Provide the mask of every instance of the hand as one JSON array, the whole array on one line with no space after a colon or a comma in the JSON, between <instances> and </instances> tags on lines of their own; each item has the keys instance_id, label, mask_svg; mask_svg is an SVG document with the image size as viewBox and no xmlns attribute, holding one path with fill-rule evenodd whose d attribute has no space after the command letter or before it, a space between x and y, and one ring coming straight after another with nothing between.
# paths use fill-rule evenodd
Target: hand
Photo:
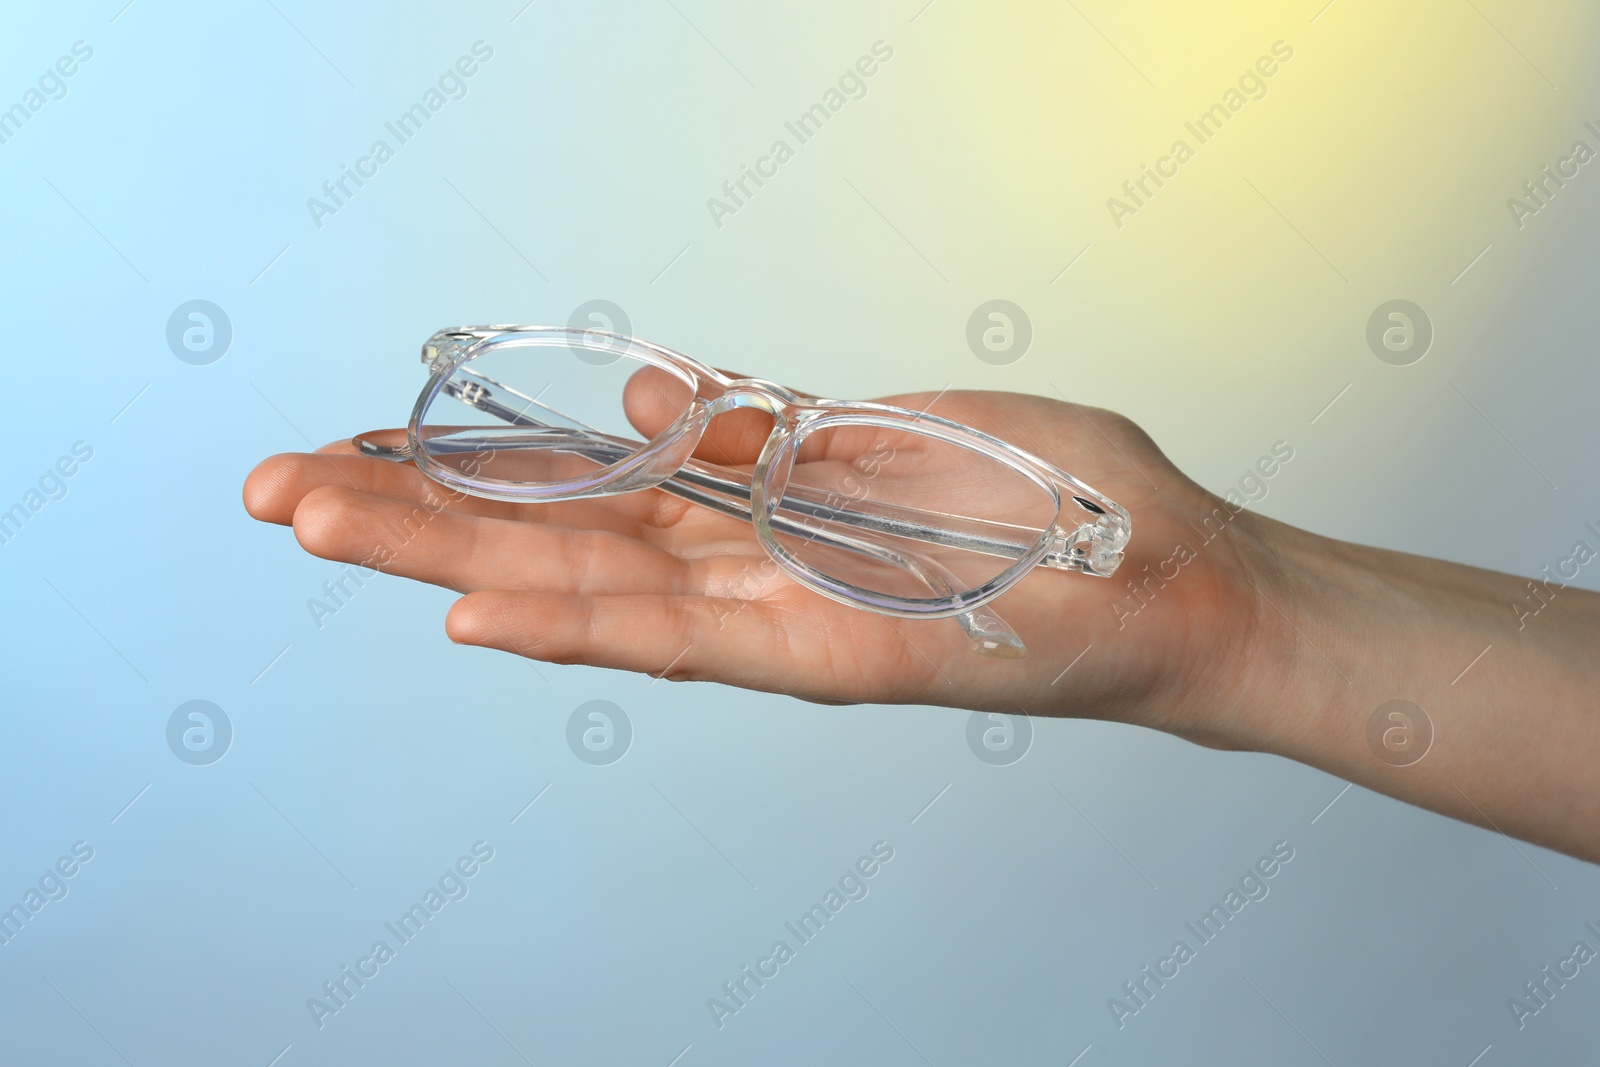
<instances>
[{"instance_id":1,"label":"hand","mask_svg":"<svg viewBox=\"0 0 1600 1067\"><path fill-rule=\"evenodd\" d=\"M1111 581L1038 568L992 604L1030 646L1025 659L975 656L954 620L902 621L833 602L774 572L749 525L657 490L558 504L507 504L452 494L412 468L361 456L348 444L267 459L250 474L243 496L252 516L293 526L301 545L318 556L369 565L462 592L445 621L450 638L554 662L589 664L784 693L819 702L916 702L1007 712L1104 718L1152 726L1209 746L1272 751L1424 807L1600 861L1600 726L1593 663L1600 632L1600 595L1547 584L1535 602L1524 579L1323 538L1235 507L1188 480L1131 421L1107 412L1030 396L972 392L891 397L1014 441L1070 472L1130 510L1135 530L1124 564ZM712 463L749 468L770 429L770 418L746 409L716 418L695 455ZM1375 747L1369 723L1396 699L1433 717L1429 746L1415 762ZM896 457L887 474L960 488L962 471L941 471L914 450ZM665 416L631 400L629 413L648 434ZM849 461L850 446L837 444L811 462Z\"/></svg>"},{"instance_id":2,"label":"hand","mask_svg":"<svg viewBox=\"0 0 1600 1067\"><path fill-rule=\"evenodd\" d=\"M245 507L260 520L292 525L302 547L323 558L359 563L462 592L445 621L450 639L559 663L583 663L790 694L818 702L914 702L1033 714L1090 716L1140 722L1224 747L1238 743L1215 717L1263 640L1271 644L1245 563L1251 541L1232 509L1182 475L1134 424L1112 413L1038 397L999 393L955 392L889 398L888 403L936 413L1019 443L1127 507L1134 518L1134 536L1122 568L1112 580L1039 568L992 604L1029 645L1027 657L1010 661L975 655L954 620L899 620L835 602L792 582L761 551L751 526L657 490L557 504L512 504L462 496L406 467L361 456L348 444L267 459L245 483ZM708 461L748 469L771 428L770 417L746 409L717 417L695 454ZM931 457L901 454L882 476L952 484L962 472L926 469ZM1196 542L1195 527L1230 528L1174 574L1173 546ZM839 447L871 448L867 436L850 443L842 435L817 462L849 461ZM649 431L657 418L642 410L634 415Z\"/></svg>"}]
</instances>

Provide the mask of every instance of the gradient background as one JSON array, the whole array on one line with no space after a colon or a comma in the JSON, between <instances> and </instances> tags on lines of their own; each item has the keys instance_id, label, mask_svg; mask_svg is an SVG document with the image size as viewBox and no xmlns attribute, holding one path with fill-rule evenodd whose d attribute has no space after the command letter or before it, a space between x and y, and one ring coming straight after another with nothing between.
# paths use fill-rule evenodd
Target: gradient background
<instances>
[{"instance_id":1,"label":"gradient background","mask_svg":"<svg viewBox=\"0 0 1600 1067\"><path fill-rule=\"evenodd\" d=\"M718 0L417 4L106 2L9 7L0 36L0 107L9 107L78 39L95 55L0 151L1 302L10 334L0 509L15 503L80 439L95 455L0 551L6 641L0 904L10 904L78 839L96 856L0 953L0 1060L18 1064L668 1063L1514 1064L1591 1062L1600 1050L1600 976L1590 966L1520 1032L1505 1002L1600 920L1595 868L1409 807L1277 758L1206 751L1146 730L1041 720L1026 759L994 768L968 750L965 712L922 708L821 708L731 689L532 662L447 642L447 591L379 577L318 629L306 604L340 570L244 515L238 488L259 458L403 421L422 379L416 346L438 326L479 321L562 322L587 299L616 301L638 334L713 362L840 397L950 386L1064 393L1133 416L1201 483L1223 492L1280 438L1296 448L1260 510L1317 532L1531 575L1566 556L1600 514L1595 417L1600 163L1518 229L1504 202L1600 120L1596 8L1575 0L1189 4L734 3ZM704 1004L879 839L896 850L871 887L719 1031ZM1105 1004L1278 840L1297 851L1270 887L1121 1031ZM319 1031L305 1003L480 838L496 851L472 885ZM1295 58L1120 230L1104 203L1280 39ZM494 57L337 215L314 226L305 203L480 38ZM736 216L714 225L705 203L881 39L895 56ZM1363 338L1372 309L1395 297L1420 303L1437 331L1427 358L1404 368L1378 361ZM190 767L167 748L167 717L191 698L222 706L235 732L225 759ZM967 317L995 297L1025 308L1035 339L1017 363L992 367L967 349ZM567 717L594 698L625 708L635 735L619 763L591 767L568 750ZM225 308L234 340L219 362L190 366L166 345L168 315L193 298Z\"/></svg>"}]
</instances>

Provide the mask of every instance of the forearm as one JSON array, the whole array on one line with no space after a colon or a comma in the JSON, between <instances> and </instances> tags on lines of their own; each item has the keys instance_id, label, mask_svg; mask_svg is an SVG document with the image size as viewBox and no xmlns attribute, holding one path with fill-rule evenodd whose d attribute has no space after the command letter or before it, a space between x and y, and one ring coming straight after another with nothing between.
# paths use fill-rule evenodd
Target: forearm
<instances>
[{"instance_id":1,"label":"forearm","mask_svg":"<svg viewBox=\"0 0 1600 1067\"><path fill-rule=\"evenodd\" d=\"M1279 753L1405 801L1600 862L1600 595L1502 574L1325 539L1253 516L1250 580L1268 603L1260 617L1254 677L1241 682L1236 720L1243 746ZM1411 708L1390 701L1407 701L1421 708L1433 730L1425 752L1419 744L1426 727Z\"/></svg>"}]
</instances>

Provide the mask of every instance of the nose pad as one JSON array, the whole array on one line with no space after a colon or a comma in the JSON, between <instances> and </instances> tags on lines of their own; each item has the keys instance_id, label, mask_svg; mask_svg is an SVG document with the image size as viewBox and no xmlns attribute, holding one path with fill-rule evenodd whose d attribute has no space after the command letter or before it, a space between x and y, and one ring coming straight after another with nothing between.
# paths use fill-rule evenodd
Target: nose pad
<instances>
[{"instance_id":1,"label":"nose pad","mask_svg":"<svg viewBox=\"0 0 1600 1067\"><path fill-rule=\"evenodd\" d=\"M413 458L405 430L383 430L366 432L355 436L352 441L362 455L398 462L406 462Z\"/></svg>"},{"instance_id":2,"label":"nose pad","mask_svg":"<svg viewBox=\"0 0 1600 1067\"><path fill-rule=\"evenodd\" d=\"M712 413L708 407L689 420L676 435L665 441L655 443L638 457L638 461L613 481L605 484L599 491L600 495L610 495L655 487L668 480L690 459L702 436Z\"/></svg>"}]
</instances>

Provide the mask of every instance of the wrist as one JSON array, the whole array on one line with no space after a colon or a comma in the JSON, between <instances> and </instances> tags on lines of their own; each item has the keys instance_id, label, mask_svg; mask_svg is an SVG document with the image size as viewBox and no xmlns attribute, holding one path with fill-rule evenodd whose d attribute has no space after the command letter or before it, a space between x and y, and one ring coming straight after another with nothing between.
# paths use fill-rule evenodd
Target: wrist
<instances>
[{"instance_id":1,"label":"wrist","mask_svg":"<svg viewBox=\"0 0 1600 1067\"><path fill-rule=\"evenodd\" d=\"M1428 809L1599 861L1600 796L1592 769L1600 764L1600 721L1594 710L1593 650L1600 631L1600 594L1322 537L1242 511L1192 555L1168 643L1145 646L1144 676L1157 679L1149 699L1129 719L1212 747L1269 752ZM1151 652L1170 670L1151 671Z\"/></svg>"},{"instance_id":2,"label":"wrist","mask_svg":"<svg viewBox=\"0 0 1600 1067\"><path fill-rule=\"evenodd\" d=\"M1269 752L1303 760L1324 745L1327 730L1353 698L1353 661L1361 655L1352 638L1371 639L1386 621L1382 605L1391 593L1356 547L1250 512L1243 512L1234 520L1229 536L1227 565L1220 568L1218 600L1194 626L1208 636L1201 684L1192 685L1182 713L1191 728L1176 731L1198 742L1220 748Z\"/></svg>"},{"instance_id":3,"label":"wrist","mask_svg":"<svg viewBox=\"0 0 1600 1067\"><path fill-rule=\"evenodd\" d=\"M1241 527L1247 534L1241 560L1242 594L1253 600L1254 629L1242 660L1246 667L1231 689L1232 713L1222 717L1235 747L1275 753L1352 779L1405 773L1404 756L1369 736L1369 720L1391 701L1403 701L1421 711L1422 721L1413 724L1427 740L1446 700L1461 693L1453 685L1480 653L1514 629L1506 592L1515 579L1485 571L1323 537L1254 514ZM1376 737L1383 738L1390 720L1384 716Z\"/></svg>"}]
</instances>

